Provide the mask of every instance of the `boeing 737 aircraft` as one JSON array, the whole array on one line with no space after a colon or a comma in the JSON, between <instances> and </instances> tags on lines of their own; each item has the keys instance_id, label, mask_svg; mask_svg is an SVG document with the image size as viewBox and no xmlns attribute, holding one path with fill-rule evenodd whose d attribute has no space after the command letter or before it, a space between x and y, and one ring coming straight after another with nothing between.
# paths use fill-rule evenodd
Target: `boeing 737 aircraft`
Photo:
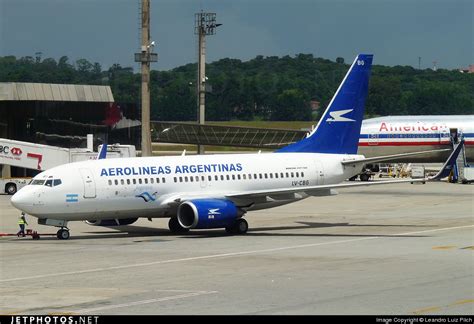
<instances>
[{"instance_id":1,"label":"boeing 737 aircraft","mask_svg":"<svg viewBox=\"0 0 474 324\"><path fill-rule=\"evenodd\" d=\"M354 61L314 131L306 138L272 153L256 154L150 157L111 159L77 162L52 168L36 176L29 185L17 192L11 199L13 206L39 219L38 223L62 228L56 233L59 239L69 239L68 221L86 220L91 225L124 225L133 223L140 217L152 218L161 217L170 218L169 227L172 232L179 233L194 229L225 228L228 233L242 234L247 232L248 224L243 217L248 211L269 208L301 200L310 196L327 196L336 194L335 188L413 181L413 179L365 183L340 183L360 172L363 164L394 158L391 156L368 158L357 154L358 144L373 56L360 54ZM457 147L435 179L446 176L461 148Z\"/></svg>"}]
</instances>

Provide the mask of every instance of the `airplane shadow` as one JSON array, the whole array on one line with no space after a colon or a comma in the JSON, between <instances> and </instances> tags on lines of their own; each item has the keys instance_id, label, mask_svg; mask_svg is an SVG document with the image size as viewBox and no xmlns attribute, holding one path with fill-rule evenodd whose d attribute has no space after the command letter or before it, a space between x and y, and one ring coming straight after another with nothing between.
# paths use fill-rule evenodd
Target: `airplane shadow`
<instances>
[{"instance_id":1,"label":"airplane shadow","mask_svg":"<svg viewBox=\"0 0 474 324\"><path fill-rule=\"evenodd\" d=\"M81 232L88 235L81 235L75 236L73 231L69 240L103 239L126 238L144 238L151 237L158 238L175 237L177 236L190 239L207 238L215 238L227 236L233 236L228 234L222 229L198 230L191 230L190 232L182 234L171 233L168 229L140 226L127 225L129 226L105 227L111 230L107 230L90 232ZM337 227L345 228L352 227L356 228L373 227L380 227L384 228L393 227L414 228L421 227L425 228L431 226L407 225L358 224L345 223L297 222L295 226L285 226L263 227L259 228L251 227L245 235L257 237L261 236L278 237L401 237L400 235L380 234L351 234L299 233L275 233L275 231L292 230L296 231L301 230ZM57 240L56 236L42 236L40 240ZM403 237L424 237L422 236L417 236L403 235ZM163 238L163 242L168 241Z\"/></svg>"},{"instance_id":2,"label":"airplane shadow","mask_svg":"<svg viewBox=\"0 0 474 324\"><path fill-rule=\"evenodd\" d=\"M331 223L298 222L297 222L294 223L302 225L298 226L286 226L254 228L249 228L249 229L245 236L253 236L257 237L259 236L282 237L400 237L400 235L380 234L329 234L317 233L319 234L311 233L274 233L274 231L289 230L301 230L313 228L345 227L407 227L414 228L421 227L425 228L430 226L408 225L392 225L370 224ZM187 234L184 238L204 238L224 236L229 234L215 231L194 231ZM402 237L422 237L424 236L409 235L405 235Z\"/></svg>"}]
</instances>

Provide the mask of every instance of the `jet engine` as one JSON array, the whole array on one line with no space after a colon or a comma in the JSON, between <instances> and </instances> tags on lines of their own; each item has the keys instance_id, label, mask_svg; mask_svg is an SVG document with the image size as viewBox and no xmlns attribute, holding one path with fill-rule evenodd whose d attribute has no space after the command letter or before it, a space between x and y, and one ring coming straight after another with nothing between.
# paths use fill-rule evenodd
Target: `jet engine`
<instances>
[{"instance_id":1,"label":"jet engine","mask_svg":"<svg viewBox=\"0 0 474 324\"><path fill-rule=\"evenodd\" d=\"M185 201L179 205L177 213L178 222L183 228L190 229L199 229L222 228L232 227L236 222L235 221L245 213L241 210L231 201L223 199L196 199L194 200Z\"/></svg>"},{"instance_id":2,"label":"jet engine","mask_svg":"<svg viewBox=\"0 0 474 324\"><path fill-rule=\"evenodd\" d=\"M127 218L125 219L116 219L96 220L88 220L84 221L89 225L96 226L116 226L129 225L135 222L139 218Z\"/></svg>"}]
</instances>

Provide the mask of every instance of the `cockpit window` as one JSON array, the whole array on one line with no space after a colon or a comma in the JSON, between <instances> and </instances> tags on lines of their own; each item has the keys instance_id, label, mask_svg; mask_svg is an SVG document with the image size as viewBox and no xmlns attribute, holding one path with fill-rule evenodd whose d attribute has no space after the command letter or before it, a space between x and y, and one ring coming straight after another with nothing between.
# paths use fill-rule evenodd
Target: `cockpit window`
<instances>
[{"instance_id":1,"label":"cockpit window","mask_svg":"<svg viewBox=\"0 0 474 324\"><path fill-rule=\"evenodd\" d=\"M45 182L45 180L33 180L31 184L32 185L43 185Z\"/></svg>"},{"instance_id":2,"label":"cockpit window","mask_svg":"<svg viewBox=\"0 0 474 324\"><path fill-rule=\"evenodd\" d=\"M43 184L46 186L50 187L54 187L60 185L62 183L60 179L49 179Z\"/></svg>"}]
</instances>

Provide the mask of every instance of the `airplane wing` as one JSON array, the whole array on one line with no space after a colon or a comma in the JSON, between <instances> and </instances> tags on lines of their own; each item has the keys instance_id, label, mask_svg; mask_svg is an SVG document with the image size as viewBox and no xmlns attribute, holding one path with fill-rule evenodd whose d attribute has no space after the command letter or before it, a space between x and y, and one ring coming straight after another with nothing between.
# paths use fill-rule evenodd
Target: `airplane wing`
<instances>
[{"instance_id":1,"label":"airplane wing","mask_svg":"<svg viewBox=\"0 0 474 324\"><path fill-rule=\"evenodd\" d=\"M241 199L247 199L252 197L269 196L277 194L279 195L288 194L301 193L305 193L309 195L317 195L324 192L329 193L331 189L336 189L352 187L367 186L399 183L414 182L425 182L430 180L428 179L422 178L420 179L406 179L400 180L380 181L370 182L364 181L353 183L355 182L347 182L336 184L325 185L309 186L301 187L283 188L271 190L264 190L248 192L242 192L238 193L226 194L225 197L232 200L232 198Z\"/></svg>"},{"instance_id":2,"label":"airplane wing","mask_svg":"<svg viewBox=\"0 0 474 324\"><path fill-rule=\"evenodd\" d=\"M176 208L181 202L194 199L228 199L239 205L246 204L255 200L260 200L267 197L279 199L287 199L284 197L293 198L288 195L296 195L325 196L338 194L333 189L363 186L378 185L392 183L419 182L428 181L427 179L404 179L402 180L397 180L368 182L364 181L358 182L347 182L336 184L324 185L281 188L270 190L259 190L228 193L220 195L213 193L206 194L202 192L190 193L182 193L178 195L170 195L164 199L163 204L168 205L169 208Z\"/></svg>"},{"instance_id":3,"label":"airplane wing","mask_svg":"<svg viewBox=\"0 0 474 324\"><path fill-rule=\"evenodd\" d=\"M353 160L347 160L340 162L344 165L349 165L364 164L378 162L394 160L398 159L398 158L410 156L421 155L425 154L442 152L446 151L450 151L452 149L439 149L437 150L431 150L414 152L383 156Z\"/></svg>"},{"instance_id":4,"label":"airplane wing","mask_svg":"<svg viewBox=\"0 0 474 324\"><path fill-rule=\"evenodd\" d=\"M178 206L181 202L192 199L212 198L219 199L228 199L238 204L249 204L255 200L274 197L284 199L286 195L304 194L312 196L324 196L338 194L333 189L346 188L364 186L384 185L387 184L423 182L439 180L448 176L454 165L463 145L463 140L455 148L437 175L429 178L406 179L398 180L378 181L368 182L364 181L358 182L346 182L334 184L310 186L292 187L273 189L258 190L229 193L224 193L221 195L216 195L216 193L211 193L207 194L202 192L189 193L185 193L178 195L172 195L163 200L165 204L172 208ZM359 161L350 161L352 162L360 162Z\"/></svg>"}]
</instances>

